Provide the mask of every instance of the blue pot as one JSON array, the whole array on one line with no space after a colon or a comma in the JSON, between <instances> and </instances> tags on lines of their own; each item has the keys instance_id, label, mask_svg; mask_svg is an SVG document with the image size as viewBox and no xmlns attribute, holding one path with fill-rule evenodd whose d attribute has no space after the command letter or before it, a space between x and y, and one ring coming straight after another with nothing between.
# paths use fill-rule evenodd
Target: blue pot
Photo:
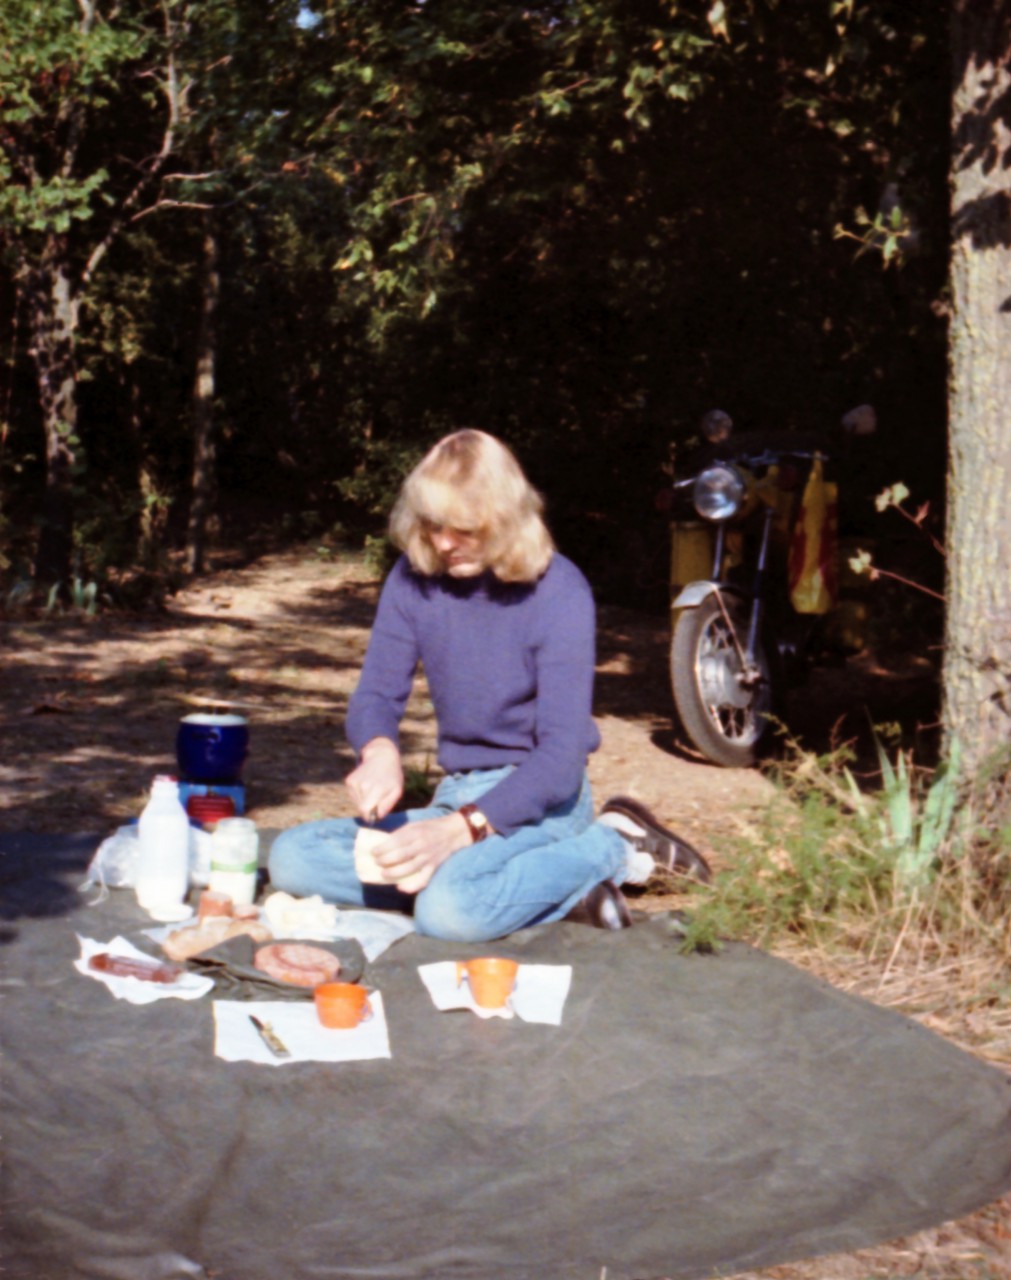
<instances>
[{"instance_id":1,"label":"blue pot","mask_svg":"<svg viewBox=\"0 0 1011 1280\"><path fill-rule=\"evenodd\" d=\"M229 784L238 782L248 753L249 730L245 718L235 715L221 715L196 713L184 717L180 722L176 742L176 753L181 776L188 781L209 784Z\"/></svg>"}]
</instances>

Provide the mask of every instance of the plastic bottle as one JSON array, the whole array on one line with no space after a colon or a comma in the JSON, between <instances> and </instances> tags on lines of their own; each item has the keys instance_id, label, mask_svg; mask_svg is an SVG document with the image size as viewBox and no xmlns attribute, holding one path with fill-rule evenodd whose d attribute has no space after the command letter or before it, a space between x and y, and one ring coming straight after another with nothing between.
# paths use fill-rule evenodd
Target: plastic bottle
<instances>
[{"instance_id":1,"label":"plastic bottle","mask_svg":"<svg viewBox=\"0 0 1011 1280\"><path fill-rule=\"evenodd\" d=\"M159 774L154 780L150 798L139 820L139 854L135 883L137 902L155 919L161 921L180 920L191 913L184 900L188 889L190 852L190 823L179 797L177 781L171 777Z\"/></svg>"},{"instance_id":2,"label":"plastic bottle","mask_svg":"<svg viewBox=\"0 0 1011 1280\"><path fill-rule=\"evenodd\" d=\"M212 891L228 894L236 905L251 905L255 899L257 877L259 838L255 823L250 818L224 818L217 823L211 838L211 862L209 887Z\"/></svg>"}]
</instances>

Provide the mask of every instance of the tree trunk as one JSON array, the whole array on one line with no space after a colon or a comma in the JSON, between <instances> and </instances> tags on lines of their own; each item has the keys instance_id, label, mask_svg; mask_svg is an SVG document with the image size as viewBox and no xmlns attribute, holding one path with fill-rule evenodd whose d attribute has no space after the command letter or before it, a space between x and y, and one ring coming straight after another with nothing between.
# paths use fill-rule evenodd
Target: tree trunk
<instances>
[{"instance_id":1,"label":"tree trunk","mask_svg":"<svg viewBox=\"0 0 1011 1280\"><path fill-rule=\"evenodd\" d=\"M77 415L75 347L79 305L67 266L60 259L58 246L50 244L40 263L22 273L25 286L32 356L35 364L46 445L46 481L34 575L39 584L70 584L74 510L74 475L79 459L79 443L76 435Z\"/></svg>"},{"instance_id":2,"label":"tree trunk","mask_svg":"<svg viewBox=\"0 0 1011 1280\"><path fill-rule=\"evenodd\" d=\"M971 773L996 749L1011 741L1011 459L1011 183L1011 0L955 0L953 11L954 96L953 101L951 305L949 391L949 481L947 543L947 619L944 676L944 724L949 748L957 739Z\"/></svg>"},{"instance_id":3,"label":"tree trunk","mask_svg":"<svg viewBox=\"0 0 1011 1280\"><path fill-rule=\"evenodd\" d=\"M124 430L131 444L136 463L137 488L141 499L136 532L136 562L145 570L158 571L162 566L162 555L168 505L159 493L155 466L146 425L146 417L140 383L136 371L129 362L123 361L120 368L119 386L122 400L126 407Z\"/></svg>"},{"instance_id":4,"label":"tree trunk","mask_svg":"<svg viewBox=\"0 0 1011 1280\"><path fill-rule=\"evenodd\" d=\"M187 535L187 568L190 573L203 572L209 520L213 507L216 484L216 446L213 415L215 390L216 322L220 294L219 247L215 228L209 223L203 241L202 286L202 304L196 358L196 373L193 396L194 447L191 502Z\"/></svg>"}]
</instances>

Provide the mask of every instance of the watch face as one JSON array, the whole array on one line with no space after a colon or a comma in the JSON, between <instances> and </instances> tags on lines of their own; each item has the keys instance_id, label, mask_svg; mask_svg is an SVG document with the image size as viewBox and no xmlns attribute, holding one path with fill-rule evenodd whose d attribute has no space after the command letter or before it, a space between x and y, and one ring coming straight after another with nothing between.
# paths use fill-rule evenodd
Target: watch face
<instances>
[{"instance_id":1,"label":"watch face","mask_svg":"<svg viewBox=\"0 0 1011 1280\"><path fill-rule=\"evenodd\" d=\"M488 834L489 828L488 818L473 805L466 805L461 808L461 812L465 818L472 835L475 840L481 839Z\"/></svg>"}]
</instances>

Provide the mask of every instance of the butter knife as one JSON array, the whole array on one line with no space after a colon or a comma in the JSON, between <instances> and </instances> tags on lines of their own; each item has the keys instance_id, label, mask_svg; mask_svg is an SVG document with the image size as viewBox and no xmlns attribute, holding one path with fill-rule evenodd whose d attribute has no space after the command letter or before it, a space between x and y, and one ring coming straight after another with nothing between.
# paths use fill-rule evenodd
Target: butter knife
<instances>
[{"instance_id":1,"label":"butter knife","mask_svg":"<svg viewBox=\"0 0 1011 1280\"><path fill-rule=\"evenodd\" d=\"M270 1023L265 1023L250 1013L249 1018L264 1042L274 1056L280 1058L291 1057L290 1052L274 1031Z\"/></svg>"}]
</instances>

